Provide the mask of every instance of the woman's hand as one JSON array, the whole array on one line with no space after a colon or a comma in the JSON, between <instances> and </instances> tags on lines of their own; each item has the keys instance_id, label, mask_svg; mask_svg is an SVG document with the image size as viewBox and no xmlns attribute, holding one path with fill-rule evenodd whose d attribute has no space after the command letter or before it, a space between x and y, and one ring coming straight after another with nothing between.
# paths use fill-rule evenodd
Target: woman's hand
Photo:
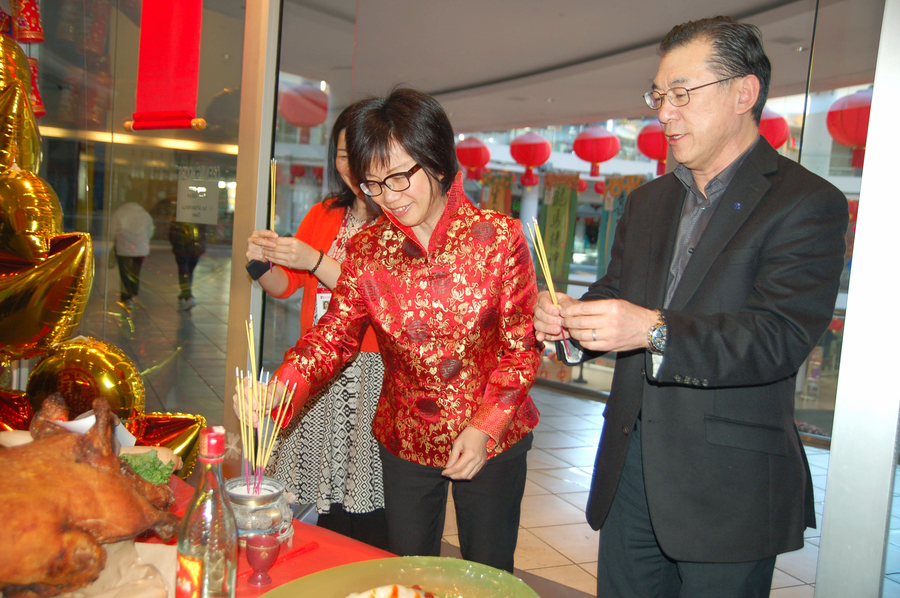
<instances>
[{"instance_id":1,"label":"woman's hand","mask_svg":"<svg viewBox=\"0 0 900 598\"><path fill-rule=\"evenodd\" d=\"M248 239L248 248L246 254L247 260L254 260L266 262L265 249L273 249L275 246L275 241L278 237L276 232L269 230L256 230Z\"/></svg>"},{"instance_id":2,"label":"woman's hand","mask_svg":"<svg viewBox=\"0 0 900 598\"><path fill-rule=\"evenodd\" d=\"M250 378L243 378L236 381L235 392L232 404L234 413L242 423L251 422L254 428L259 427L260 417L268 417L271 411L281 406L282 402L286 400L286 385L274 378L268 385L258 383L255 389ZM280 411L275 414L280 415Z\"/></svg>"},{"instance_id":3,"label":"woman's hand","mask_svg":"<svg viewBox=\"0 0 900 598\"><path fill-rule=\"evenodd\" d=\"M448 461L441 475L454 480L471 480L482 468L486 461L487 443L489 436L485 433L473 427L469 426L462 431L453 443Z\"/></svg>"}]
</instances>

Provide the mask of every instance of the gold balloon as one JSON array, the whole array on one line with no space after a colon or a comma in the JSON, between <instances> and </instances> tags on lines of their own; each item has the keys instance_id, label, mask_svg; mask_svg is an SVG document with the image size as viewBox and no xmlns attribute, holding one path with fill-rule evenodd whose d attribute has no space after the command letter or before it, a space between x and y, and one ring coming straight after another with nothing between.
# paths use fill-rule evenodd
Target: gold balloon
<instances>
[{"instance_id":1,"label":"gold balloon","mask_svg":"<svg viewBox=\"0 0 900 598\"><path fill-rule=\"evenodd\" d=\"M40 355L75 332L80 323L92 286L94 267L91 237L84 232L55 236L49 245L50 253L47 258L33 265L0 254L0 355L0 359L26 359Z\"/></svg>"},{"instance_id":2,"label":"gold balloon","mask_svg":"<svg viewBox=\"0 0 900 598\"><path fill-rule=\"evenodd\" d=\"M38 125L29 98L31 87L31 74L25 53L17 43L6 35L0 35L0 166L10 168L14 163L23 169L35 173L39 171L41 156L41 143Z\"/></svg>"},{"instance_id":3,"label":"gold balloon","mask_svg":"<svg viewBox=\"0 0 900 598\"><path fill-rule=\"evenodd\" d=\"M144 414L144 387L140 376L132 361L117 347L90 337L78 337L61 343L48 350L29 376L26 392L33 408L38 409L46 397L55 392L61 393L69 409L70 419L91 409L94 399L101 397L107 400L113 412L123 421L129 421Z\"/></svg>"},{"instance_id":4,"label":"gold balloon","mask_svg":"<svg viewBox=\"0 0 900 598\"><path fill-rule=\"evenodd\" d=\"M52 239L62 233L62 213L58 197L48 183L35 174L21 169L9 169L0 174L0 253L7 253L32 263L47 258L51 251L50 247Z\"/></svg>"}]
</instances>

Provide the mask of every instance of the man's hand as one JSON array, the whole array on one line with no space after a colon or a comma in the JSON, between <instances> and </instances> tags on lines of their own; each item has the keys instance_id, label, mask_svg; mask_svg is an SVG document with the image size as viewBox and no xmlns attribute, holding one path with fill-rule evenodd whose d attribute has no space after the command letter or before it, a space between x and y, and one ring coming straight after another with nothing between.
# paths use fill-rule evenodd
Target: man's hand
<instances>
[{"instance_id":1,"label":"man's hand","mask_svg":"<svg viewBox=\"0 0 900 598\"><path fill-rule=\"evenodd\" d=\"M563 339L562 333L563 319L560 315L560 311L557 307L553 305L549 292L544 291L539 294L537 303L534 312L534 324L537 340L541 342L548 341L558 341ZM577 300L565 294L559 293L556 294L560 307L569 306L579 303Z\"/></svg>"},{"instance_id":2,"label":"man's hand","mask_svg":"<svg viewBox=\"0 0 900 598\"><path fill-rule=\"evenodd\" d=\"M561 307L562 322L570 337L578 341L586 349L597 351L623 351L648 348L648 333L657 321L656 312L622 300L614 299L598 300L572 303Z\"/></svg>"},{"instance_id":3,"label":"man's hand","mask_svg":"<svg viewBox=\"0 0 900 598\"><path fill-rule=\"evenodd\" d=\"M485 433L473 427L469 426L460 433L454 442L445 468L441 474L454 480L471 480L482 468L486 461L487 443L489 436Z\"/></svg>"}]
</instances>

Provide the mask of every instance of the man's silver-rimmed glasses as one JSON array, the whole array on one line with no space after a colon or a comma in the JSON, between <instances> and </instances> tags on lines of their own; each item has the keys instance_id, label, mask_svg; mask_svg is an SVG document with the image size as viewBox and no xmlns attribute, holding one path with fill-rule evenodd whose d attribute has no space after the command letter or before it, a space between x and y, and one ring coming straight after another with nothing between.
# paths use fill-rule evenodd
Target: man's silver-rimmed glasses
<instances>
[{"instance_id":1,"label":"man's silver-rimmed glasses","mask_svg":"<svg viewBox=\"0 0 900 598\"><path fill-rule=\"evenodd\" d=\"M367 180L359 184L361 190L368 196L373 197L381 195L384 187L392 191L402 191L407 189L411 186L410 177L422 168L417 162L409 171L395 174L388 176L382 181Z\"/></svg>"},{"instance_id":2,"label":"man's silver-rimmed glasses","mask_svg":"<svg viewBox=\"0 0 900 598\"><path fill-rule=\"evenodd\" d=\"M674 107L681 107L687 105L690 100L689 92L733 79L742 75L736 75L691 88L677 87L670 88L663 94L657 91L651 91L644 94L643 97L648 107L654 110L658 110L662 105L664 98Z\"/></svg>"}]
</instances>

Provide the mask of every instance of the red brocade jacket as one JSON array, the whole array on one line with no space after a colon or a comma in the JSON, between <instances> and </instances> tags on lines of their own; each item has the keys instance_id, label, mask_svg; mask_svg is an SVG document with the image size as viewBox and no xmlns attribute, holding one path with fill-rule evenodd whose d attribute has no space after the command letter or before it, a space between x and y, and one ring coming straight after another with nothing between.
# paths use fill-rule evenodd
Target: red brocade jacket
<instances>
[{"instance_id":1,"label":"red brocade jacket","mask_svg":"<svg viewBox=\"0 0 900 598\"><path fill-rule=\"evenodd\" d=\"M462 178L458 175L448 195L448 202L425 251L411 230L386 216L352 238L327 314L286 353L276 376L290 387L297 385L287 420L356 353L366 324L374 328L386 367L381 396L373 421L374 436L395 455L412 462L435 467L445 467L454 439L469 425L488 434L488 459L508 449L534 428L540 416L528 393L539 367L541 348L535 337L532 320L537 294L534 266L519 221L495 212L477 209L468 202L462 190Z\"/></svg>"}]
</instances>

